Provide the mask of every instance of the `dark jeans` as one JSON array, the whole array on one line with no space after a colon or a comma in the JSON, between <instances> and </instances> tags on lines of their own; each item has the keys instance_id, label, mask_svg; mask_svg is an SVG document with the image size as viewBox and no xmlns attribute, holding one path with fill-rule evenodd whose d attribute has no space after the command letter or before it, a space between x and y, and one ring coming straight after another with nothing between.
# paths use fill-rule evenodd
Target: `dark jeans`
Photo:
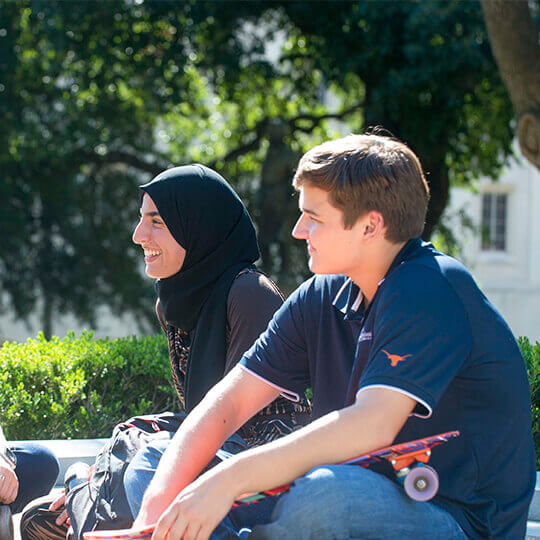
<instances>
[{"instance_id":1,"label":"dark jeans","mask_svg":"<svg viewBox=\"0 0 540 540\"><path fill-rule=\"evenodd\" d=\"M13 513L17 513L21 511L28 502L48 493L54 485L59 472L59 465L55 456L46 448L38 444L30 443L14 443L10 447L16 456L17 462L15 471L19 482L19 488L17 496L14 502L10 504L11 509Z\"/></svg>"}]
</instances>

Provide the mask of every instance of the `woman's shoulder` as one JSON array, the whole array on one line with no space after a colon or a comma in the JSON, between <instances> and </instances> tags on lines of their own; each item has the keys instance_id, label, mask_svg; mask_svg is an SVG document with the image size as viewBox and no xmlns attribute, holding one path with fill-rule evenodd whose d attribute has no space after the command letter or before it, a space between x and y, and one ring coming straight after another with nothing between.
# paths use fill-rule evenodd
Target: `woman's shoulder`
<instances>
[{"instance_id":1,"label":"woman's shoulder","mask_svg":"<svg viewBox=\"0 0 540 540\"><path fill-rule=\"evenodd\" d=\"M226 338L227 348L226 373L240 360L244 352L248 350L261 333L265 330L274 313L282 306L283 299L277 286L264 274L254 269L249 269L238 274L231 285L227 302L227 317Z\"/></svg>"},{"instance_id":2,"label":"woman's shoulder","mask_svg":"<svg viewBox=\"0 0 540 540\"><path fill-rule=\"evenodd\" d=\"M247 269L240 272L234 279L228 294L227 305L228 319L229 325L233 326L235 321L243 320L242 324L246 324L246 319L264 319L264 328L273 314L283 304L283 297L278 287L268 276L256 269Z\"/></svg>"},{"instance_id":3,"label":"woman's shoulder","mask_svg":"<svg viewBox=\"0 0 540 540\"><path fill-rule=\"evenodd\" d=\"M277 285L266 275L257 269L251 268L240 271L233 281L229 293L229 302L234 299L246 298L247 299L253 298L253 294L257 298L263 297L274 298L281 304L284 298Z\"/></svg>"}]
</instances>

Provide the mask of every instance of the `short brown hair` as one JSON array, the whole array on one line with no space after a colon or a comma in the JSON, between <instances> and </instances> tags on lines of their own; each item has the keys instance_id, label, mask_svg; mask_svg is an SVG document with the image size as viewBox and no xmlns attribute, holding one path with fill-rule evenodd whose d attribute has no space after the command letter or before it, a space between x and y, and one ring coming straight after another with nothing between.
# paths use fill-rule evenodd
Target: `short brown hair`
<instances>
[{"instance_id":1,"label":"short brown hair","mask_svg":"<svg viewBox=\"0 0 540 540\"><path fill-rule=\"evenodd\" d=\"M360 217L373 210L380 212L384 218L386 229L386 239L395 243L403 242L420 235L423 231L429 198L429 189L419 159L405 144L393 138L385 136L367 134L365 135L350 135L344 138L327 142L313 148L302 157L293 180L294 187L298 189L305 183L329 192L330 203L343 212L344 227L351 228Z\"/></svg>"}]
</instances>

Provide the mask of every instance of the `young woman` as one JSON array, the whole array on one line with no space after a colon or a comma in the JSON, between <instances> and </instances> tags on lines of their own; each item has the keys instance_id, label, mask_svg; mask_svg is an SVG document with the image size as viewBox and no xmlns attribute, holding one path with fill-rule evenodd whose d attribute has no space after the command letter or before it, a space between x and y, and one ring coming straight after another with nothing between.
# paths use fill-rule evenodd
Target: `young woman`
<instances>
[{"instance_id":1,"label":"young woman","mask_svg":"<svg viewBox=\"0 0 540 540\"><path fill-rule=\"evenodd\" d=\"M180 398L188 412L204 397L205 393L225 375L251 346L283 301L274 283L252 265L260 257L254 227L243 203L219 174L199 164L171 169L161 174L150 183L142 186L143 194L140 221L133 234L133 241L144 249L147 276L157 278L156 287L158 293L157 314L168 338L173 377ZM275 439L309 422L310 413L307 401L295 403L280 397L240 429L240 434L248 447ZM126 472L124 483L133 515L137 513L143 495L167 443L157 443L139 452Z\"/></svg>"}]
</instances>

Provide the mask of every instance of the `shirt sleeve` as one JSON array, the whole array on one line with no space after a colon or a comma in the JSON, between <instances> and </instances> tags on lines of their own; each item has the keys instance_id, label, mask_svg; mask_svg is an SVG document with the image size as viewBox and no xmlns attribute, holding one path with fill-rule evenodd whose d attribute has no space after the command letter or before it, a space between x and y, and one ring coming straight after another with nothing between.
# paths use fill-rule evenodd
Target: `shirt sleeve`
<instances>
[{"instance_id":1,"label":"shirt sleeve","mask_svg":"<svg viewBox=\"0 0 540 540\"><path fill-rule=\"evenodd\" d=\"M242 356L253 344L262 332L266 329L271 318L283 303L283 299L278 288L270 279L260 272L243 272L234 280L228 295L227 306L227 321L229 336L226 357L225 373L229 372L238 362Z\"/></svg>"},{"instance_id":2,"label":"shirt sleeve","mask_svg":"<svg viewBox=\"0 0 540 540\"><path fill-rule=\"evenodd\" d=\"M468 357L472 344L472 337L465 309L457 295L445 278L432 270L414 268L408 270L399 282L399 287L390 288L378 304L373 333L373 341L368 362L360 378L358 392L370 387L388 387L408 395L418 402L412 414L426 418L430 416L441 397Z\"/></svg>"},{"instance_id":3,"label":"shirt sleeve","mask_svg":"<svg viewBox=\"0 0 540 540\"><path fill-rule=\"evenodd\" d=\"M310 383L308 357L304 329L303 296L304 288L300 286L286 301L273 317L267 329L244 355L240 362L241 366L281 390L283 396L294 401L299 401L304 394Z\"/></svg>"}]
</instances>

